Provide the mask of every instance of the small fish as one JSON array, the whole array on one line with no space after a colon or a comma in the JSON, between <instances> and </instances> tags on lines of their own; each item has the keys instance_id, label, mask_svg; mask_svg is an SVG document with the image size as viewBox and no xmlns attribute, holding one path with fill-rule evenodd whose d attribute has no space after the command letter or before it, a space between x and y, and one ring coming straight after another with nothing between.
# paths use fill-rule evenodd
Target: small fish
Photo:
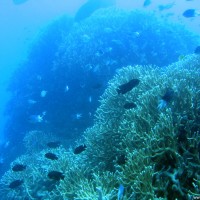
<instances>
[{"instance_id":1,"label":"small fish","mask_svg":"<svg viewBox=\"0 0 200 200\"><path fill-rule=\"evenodd\" d=\"M85 144L81 145L75 148L74 150L74 154L79 154L86 150L86 148L87 148Z\"/></svg>"},{"instance_id":2,"label":"small fish","mask_svg":"<svg viewBox=\"0 0 200 200\"><path fill-rule=\"evenodd\" d=\"M166 109L167 104L173 99L174 95L174 91L170 88L168 88L163 96L161 96L161 100L160 100L157 108L160 110L164 109L165 107Z\"/></svg>"},{"instance_id":3,"label":"small fish","mask_svg":"<svg viewBox=\"0 0 200 200\"><path fill-rule=\"evenodd\" d=\"M12 181L9 185L9 188L12 189L14 189L20 186L21 184L22 186L23 180L14 180L16 181Z\"/></svg>"},{"instance_id":4,"label":"small fish","mask_svg":"<svg viewBox=\"0 0 200 200\"><path fill-rule=\"evenodd\" d=\"M38 102L32 99L29 99L28 102L29 104L33 104L32 105L37 103Z\"/></svg>"},{"instance_id":5,"label":"small fish","mask_svg":"<svg viewBox=\"0 0 200 200\"><path fill-rule=\"evenodd\" d=\"M37 80L41 81L42 79L43 78L39 75L36 76Z\"/></svg>"},{"instance_id":6,"label":"small fish","mask_svg":"<svg viewBox=\"0 0 200 200\"><path fill-rule=\"evenodd\" d=\"M125 105L123 106L125 109L129 109L136 108L136 104L134 103L125 103L127 104L123 104Z\"/></svg>"},{"instance_id":7,"label":"small fish","mask_svg":"<svg viewBox=\"0 0 200 200\"><path fill-rule=\"evenodd\" d=\"M17 164L13 166L12 169L15 173L16 172L22 171L26 169L26 165L21 164Z\"/></svg>"},{"instance_id":8,"label":"small fish","mask_svg":"<svg viewBox=\"0 0 200 200\"><path fill-rule=\"evenodd\" d=\"M58 141L54 141L56 142L48 142L47 145L49 148L54 148L52 149L57 148L62 144Z\"/></svg>"},{"instance_id":9,"label":"small fish","mask_svg":"<svg viewBox=\"0 0 200 200\"><path fill-rule=\"evenodd\" d=\"M88 114L89 117L92 117L92 113L90 111Z\"/></svg>"},{"instance_id":10,"label":"small fish","mask_svg":"<svg viewBox=\"0 0 200 200\"><path fill-rule=\"evenodd\" d=\"M138 79L133 79L131 80L127 83L120 85L118 89L117 90L118 94L124 94L130 91L139 84L140 80Z\"/></svg>"},{"instance_id":11,"label":"small fish","mask_svg":"<svg viewBox=\"0 0 200 200\"><path fill-rule=\"evenodd\" d=\"M118 156L116 161L118 165L124 165L126 163L127 159L125 155L123 154L122 154Z\"/></svg>"},{"instance_id":12,"label":"small fish","mask_svg":"<svg viewBox=\"0 0 200 200\"><path fill-rule=\"evenodd\" d=\"M82 114L80 113L75 113L77 114L73 114L72 117L73 120L80 120L82 118Z\"/></svg>"},{"instance_id":13,"label":"small fish","mask_svg":"<svg viewBox=\"0 0 200 200\"><path fill-rule=\"evenodd\" d=\"M124 191L124 187L121 183L118 190L118 195L117 200L122 200L123 199Z\"/></svg>"},{"instance_id":14,"label":"small fish","mask_svg":"<svg viewBox=\"0 0 200 200\"><path fill-rule=\"evenodd\" d=\"M166 10L171 8L176 4L173 2L168 4L163 5L159 5L158 7L160 12L161 11Z\"/></svg>"},{"instance_id":15,"label":"small fish","mask_svg":"<svg viewBox=\"0 0 200 200\"><path fill-rule=\"evenodd\" d=\"M200 15L200 11L199 11L195 9L188 9L184 11L182 15L187 18L190 18L195 17Z\"/></svg>"},{"instance_id":16,"label":"small fish","mask_svg":"<svg viewBox=\"0 0 200 200\"><path fill-rule=\"evenodd\" d=\"M159 109L157 110L161 110L165 108L166 108L167 104L166 101L165 101L161 99L160 101L159 99L159 103L157 107Z\"/></svg>"},{"instance_id":17,"label":"small fish","mask_svg":"<svg viewBox=\"0 0 200 200\"><path fill-rule=\"evenodd\" d=\"M45 97L47 95L47 91L46 90L42 90L40 94L41 97Z\"/></svg>"},{"instance_id":18,"label":"small fish","mask_svg":"<svg viewBox=\"0 0 200 200\"><path fill-rule=\"evenodd\" d=\"M67 84L65 87L65 92L68 92L69 90L69 86Z\"/></svg>"},{"instance_id":19,"label":"small fish","mask_svg":"<svg viewBox=\"0 0 200 200\"><path fill-rule=\"evenodd\" d=\"M95 54L95 56L100 57L104 55L104 51L102 50L98 50Z\"/></svg>"},{"instance_id":20,"label":"small fish","mask_svg":"<svg viewBox=\"0 0 200 200\"><path fill-rule=\"evenodd\" d=\"M48 177L53 180L58 181L63 180L65 177L63 173L61 172L55 171L51 171L48 173Z\"/></svg>"},{"instance_id":21,"label":"small fish","mask_svg":"<svg viewBox=\"0 0 200 200\"><path fill-rule=\"evenodd\" d=\"M96 187L96 188L98 195L98 200L103 200L103 196L101 187Z\"/></svg>"},{"instance_id":22,"label":"small fish","mask_svg":"<svg viewBox=\"0 0 200 200\"><path fill-rule=\"evenodd\" d=\"M143 7L147 7L148 6L152 3L151 0L145 0L143 4Z\"/></svg>"},{"instance_id":23,"label":"small fish","mask_svg":"<svg viewBox=\"0 0 200 200\"><path fill-rule=\"evenodd\" d=\"M45 156L47 158L53 160L58 160L58 158L55 154L48 152L50 153L46 153Z\"/></svg>"},{"instance_id":24,"label":"small fish","mask_svg":"<svg viewBox=\"0 0 200 200\"><path fill-rule=\"evenodd\" d=\"M132 36L135 38L137 38L142 34L138 31L134 32L133 32Z\"/></svg>"},{"instance_id":25,"label":"small fish","mask_svg":"<svg viewBox=\"0 0 200 200\"><path fill-rule=\"evenodd\" d=\"M29 122L34 123L39 123L43 122L43 118L46 114L45 110L42 114L36 115L31 115L29 118Z\"/></svg>"},{"instance_id":26,"label":"small fish","mask_svg":"<svg viewBox=\"0 0 200 200\"><path fill-rule=\"evenodd\" d=\"M29 117L29 121L32 123L41 123L43 121L43 117L40 115L32 115Z\"/></svg>"},{"instance_id":27,"label":"small fish","mask_svg":"<svg viewBox=\"0 0 200 200\"><path fill-rule=\"evenodd\" d=\"M168 103L173 99L174 95L174 90L170 88L168 88L165 93L161 98L163 100L167 103Z\"/></svg>"},{"instance_id":28,"label":"small fish","mask_svg":"<svg viewBox=\"0 0 200 200\"><path fill-rule=\"evenodd\" d=\"M32 123L41 123L43 120L43 116L41 115L32 115L29 117L29 121Z\"/></svg>"},{"instance_id":29,"label":"small fish","mask_svg":"<svg viewBox=\"0 0 200 200\"><path fill-rule=\"evenodd\" d=\"M197 46L194 52L196 54L200 54L200 46Z\"/></svg>"},{"instance_id":30,"label":"small fish","mask_svg":"<svg viewBox=\"0 0 200 200\"><path fill-rule=\"evenodd\" d=\"M89 96L88 100L90 104L92 101L92 96Z\"/></svg>"}]
</instances>

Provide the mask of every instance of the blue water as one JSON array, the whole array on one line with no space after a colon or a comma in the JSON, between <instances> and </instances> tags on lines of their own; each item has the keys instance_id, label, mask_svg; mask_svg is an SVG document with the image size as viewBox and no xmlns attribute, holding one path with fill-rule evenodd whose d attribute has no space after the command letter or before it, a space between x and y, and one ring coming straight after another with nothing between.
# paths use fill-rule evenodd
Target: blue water
<instances>
[{"instance_id":1,"label":"blue water","mask_svg":"<svg viewBox=\"0 0 200 200\"><path fill-rule=\"evenodd\" d=\"M63 145L67 148L74 143L93 122L95 111L99 105L99 99L106 88L108 82L120 67L137 64L147 65L149 64L164 67L178 60L182 56L193 53L195 49L200 43L200 29L199 16L187 20L182 15L183 11L189 8L200 9L199 1L161 1L153 1L147 7L143 7L143 1L117 1L117 11L113 8L98 9L94 15L82 19L78 22L74 22L74 17L79 9L86 1L79 0L75 3L62 0L46 0L40 1L29 0L17 5L10 1L3 0L0 4L0 23L1 27L0 38L0 139L0 169L1 175L7 170L11 162L26 151L23 142L24 136L29 132L35 130L51 134L63 141ZM170 7L159 11L159 6L174 4Z\"/></svg>"}]
</instances>

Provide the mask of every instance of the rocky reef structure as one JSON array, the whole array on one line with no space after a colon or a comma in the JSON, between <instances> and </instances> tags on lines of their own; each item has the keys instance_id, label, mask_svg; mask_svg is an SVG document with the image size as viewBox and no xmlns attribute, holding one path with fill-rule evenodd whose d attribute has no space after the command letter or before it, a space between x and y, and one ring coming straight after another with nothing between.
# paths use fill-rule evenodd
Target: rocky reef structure
<instances>
[{"instance_id":1,"label":"rocky reef structure","mask_svg":"<svg viewBox=\"0 0 200 200\"><path fill-rule=\"evenodd\" d=\"M96 199L103 200L109 200L120 199L118 190L120 183L126 189L122 195L124 200L145 199L184 199L188 200L200 196L200 132L200 83L199 79L200 69L200 57L197 55L189 55L182 60L163 68L149 65L145 66L137 65L124 67L119 70L112 80L110 80L108 86L100 100L100 105L96 112L95 117L94 125L85 131L83 139L77 142L78 145L85 143L86 149L78 154L74 154L72 149L66 150L62 146L55 149L45 149L38 153L23 156L12 163L11 168L1 179L1 194L5 199L12 196L18 199L61 199L92 200ZM27 168L21 172L13 172L12 167L17 163L26 164ZM44 155L48 152L55 154L59 158L56 160L48 160ZM130 87L130 80L138 80L137 83ZM49 173L54 173L53 179ZM123 88L125 92L121 93Z\"/></svg>"}]
</instances>

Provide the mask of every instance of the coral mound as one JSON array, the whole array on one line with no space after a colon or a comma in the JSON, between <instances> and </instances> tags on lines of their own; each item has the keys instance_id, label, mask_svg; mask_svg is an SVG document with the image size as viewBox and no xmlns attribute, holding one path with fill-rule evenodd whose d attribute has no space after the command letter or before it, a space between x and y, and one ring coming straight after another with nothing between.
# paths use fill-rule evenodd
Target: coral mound
<instances>
[{"instance_id":1,"label":"coral mound","mask_svg":"<svg viewBox=\"0 0 200 200\"><path fill-rule=\"evenodd\" d=\"M87 162L98 170L110 171L116 174L117 178L126 188L126 197L131 200L133 195L135 199L154 199L158 198L169 199L188 199L192 195L199 194L199 181L200 169L199 146L200 137L199 133L200 127L200 83L199 79L200 67L200 58L196 56L189 56L183 60L161 69L154 66L130 66L120 69L118 73L109 83L108 87L100 99L101 105L97 110L95 125L87 130L85 134L86 143L88 147L87 152ZM140 80L140 84L122 96L117 93L117 88L122 84L126 83L135 78ZM172 99L163 107L158 107L161 101L163 96L169 88L174 92ZM128 102L134 102L137 107L126 110L123 106ZM122 156L125 157L124 164L119 163Z\"/></svg>"}]
</instances>

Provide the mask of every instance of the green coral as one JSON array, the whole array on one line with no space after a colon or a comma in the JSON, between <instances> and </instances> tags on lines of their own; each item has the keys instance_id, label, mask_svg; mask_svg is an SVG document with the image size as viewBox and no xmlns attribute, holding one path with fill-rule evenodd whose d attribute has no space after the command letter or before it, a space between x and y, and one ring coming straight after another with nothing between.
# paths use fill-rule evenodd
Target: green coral
<instances>
[{"instance_id":1,"label":"green coral","mask_svg":"<svg viewBox=\"0 0 200 200\"><path fill-rule=\"evenodd\" d=\"M22 157L10 165L12 166L16 163L28 163L27 170L18 174L10 170L5 174L1 180L1 188L5 197L10 197L14 195L19 198L24 197L32 199L67 199L92 200L96 199L103 200L112 200L117 199L118 188L121 183L125 187L124 200L147 199L191 199L191 197L200 195L199 181L200 175L200 164L199 153L200 137L199 133L200 127L200 83L199 79L200 69L200 56L188 55L185 59L163 68L159 68L155 66L131 66L125 67L119 70L113 79L109 82L108 87L100 99L101 104L96 112L94 124L84 132L84 138L77 144L85 143L87 147L86 151L74 156L72 149L67 150L62 147L56 149L50 150L45 149L40 152ZM118 94L117 89L121 85L134 78L140 79L140 84L125 94ZM172 100L163 108L159 109L158 105L167 88L171 88L174 92ZM47 176L48 172L53 170L63 172L65 176L64 180L56 182L49 180ZM24 184L18 189L12 190L8 188L8 183L23 176ZM55 161L47 160L44 155L48 151L56 154L59 159ZM126 102L135 102L137 108L127 109L123 107ZM119 162L120 156L124 157L124 163Z\"/></svg>"}]
</instances>

